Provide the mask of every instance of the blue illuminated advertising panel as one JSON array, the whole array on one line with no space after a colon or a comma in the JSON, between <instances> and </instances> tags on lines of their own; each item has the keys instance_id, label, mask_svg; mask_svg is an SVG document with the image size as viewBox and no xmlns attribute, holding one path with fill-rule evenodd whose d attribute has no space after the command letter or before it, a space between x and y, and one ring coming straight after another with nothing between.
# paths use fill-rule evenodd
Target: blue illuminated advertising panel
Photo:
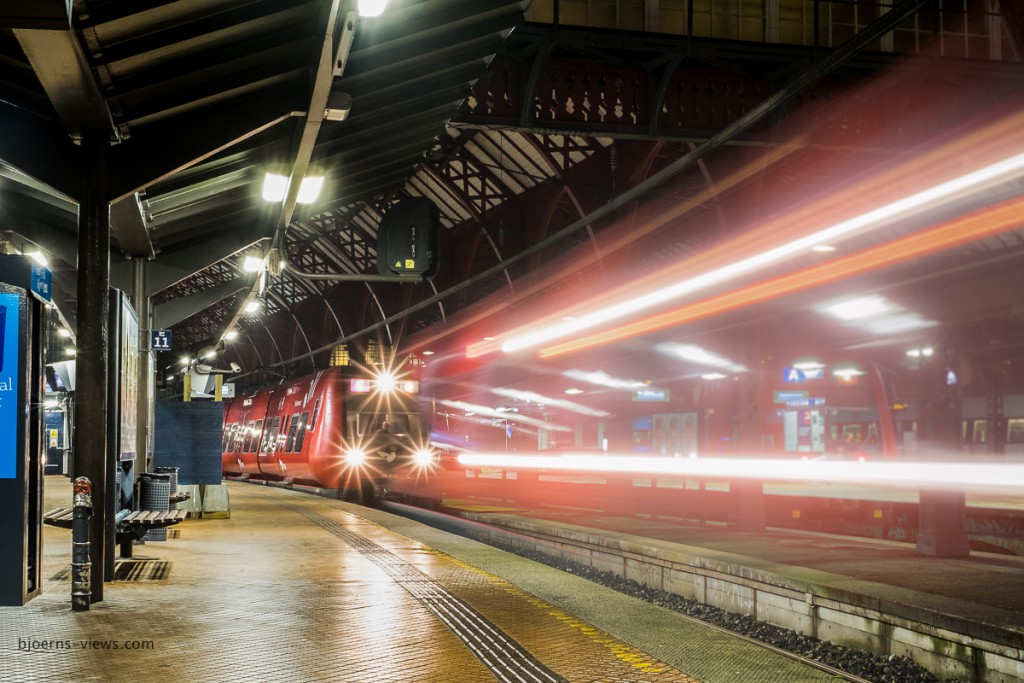
<instances>
[{"instance_id":1,"label":"blue illuminated advertising panel","mask_svg":"<svg viewBox=\"0 0 1024 683\"><path fill-rule=\"evenodd\" d=\"M16 294L0 293L0 478L7 479L17 477L16 465L18 453L17 433L19 370L19 325L20 297Z\"/></svg>"}]
</instances>

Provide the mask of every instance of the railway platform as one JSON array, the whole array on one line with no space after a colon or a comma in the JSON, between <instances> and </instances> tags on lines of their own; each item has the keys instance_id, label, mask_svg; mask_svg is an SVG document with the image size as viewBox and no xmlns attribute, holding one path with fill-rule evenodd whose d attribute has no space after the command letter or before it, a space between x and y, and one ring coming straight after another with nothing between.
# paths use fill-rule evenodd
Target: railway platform
<instances>
[{"instance_id":1,"label":"railway platform","mask_svg":"<svg viewBox=\"0 0 1024 683\"><path fill-rule=\"evenodd\" d=\"M854 648L909 657L942 680L1018 683L1024 680L1024 556L973 551L966 559L921 556L910 543L770 528L759 532L728 531L723 525L680 524L678 520L618 516L597 511L521 509L508 505L466 500L447 500L448 514L457 514L466 526L463 532L491 543L518 548L531 556L545 555L564 567L571 563L600 570L706 604Z\"/></svg>"},{"instance_id":2,"label":"railway platform","mask_svg":"<svg viewBox=\"0 0 1024 683\"><path fill-rule=\"evenodd\" d=\"M70 539L66 529L44 528L44 593L22 607L1 607L3 661L0 682L144 680L150 683L193 681L481 682L490 680L725 683L835 680L824 673L683 617L531 560L382 511L288 490L231 482L232 516L227 519L189 519L166 541L136 546L133 558L116 565L117 580L105 587L104 599L82 613L70 610ZM59 506L67 493L67 480L48 476L45 491L49 507Z\"/></svg>"}]
</instances>

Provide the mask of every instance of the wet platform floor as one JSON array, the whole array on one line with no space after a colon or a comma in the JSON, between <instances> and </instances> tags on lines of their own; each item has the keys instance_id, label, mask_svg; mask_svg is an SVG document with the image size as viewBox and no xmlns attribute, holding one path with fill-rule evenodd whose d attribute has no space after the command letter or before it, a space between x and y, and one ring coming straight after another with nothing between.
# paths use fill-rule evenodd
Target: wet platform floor
<instances>
[{"instance_id":1,"label":"wet platform floor","mask_svg":"<svg viewBox=\"0 0 1024 683\"><path fill-rule=\"evenodd\" d=\"M293 491L231 483L231 518L189 520L177 526L172 539L136 546L134 560L118 564L119 580L106 584L104 599L85 612L70 611L70 533L50 526L44 529L44 593L22 607L0 607L1 681L251 681L443 681L447 683L493 681L695 681L826 681L829 676L673 613L500 550L383 512ZM62 477L47 477L47 503L59 507L70 485Z\"/></svg>"}]
</instances>

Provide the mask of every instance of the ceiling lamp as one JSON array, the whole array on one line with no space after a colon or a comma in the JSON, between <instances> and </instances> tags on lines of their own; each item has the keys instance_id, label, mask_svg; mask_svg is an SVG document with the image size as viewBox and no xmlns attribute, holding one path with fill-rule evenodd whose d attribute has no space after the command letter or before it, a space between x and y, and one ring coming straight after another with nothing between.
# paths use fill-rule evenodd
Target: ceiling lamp
<instances>
[{"instance_id":1,"label":"ceiling lamp","mask_svg":"<svg viewBox=\"0 0 1024 683\"><path fill-rule=\"evenodd\" d=\"M244 260L243 265L243 271L255 273L262 271L264 263L264 259L251 255L247 255Z\"/></svg>"},{"instance_id":2,"label":"ceiling lamp","mask_svg":"<svg viewBox=\"0 0 1024 683\"><path fill-rule=\"evenodd\" d=\"M386 0L359 0L358 4L359 10L359 15L362 17L376 17L382 14L388 1Z\"/></svg>"},{"instance_id":3,"label":"ceiling lamp","mask_svg":"<svg viewBox=\"0 0 1024 683\"><path fill-rule=\"evenodd\" d=\"M262 198L268 202L279 202L283 201L287 193L289 185L288 177L277 173L267 172L265 176L262 188ZM323 186L324 176L307 176L302 179L296 201L299 203L308 204L316 201Z\"/></svg>"},{"instance_id":4,"label":"ceiling lamp","mask_svg":"<svg viewBox=\"0 0 1024 683\"><path fill-rule=\"evenodd\" d=\"M288 187L288 178L283 175L267 172L265 176L262 188L262 197L265 201L272 202L278 202L283 201Z\"/></svg>"},{"instance_id":5,"label":"ceiling lamp","mask_svg":"<svg viewBox=\"0 0 1024 683\"><path fill-rule=\"evenodd\" d=\"M316 202L324 183L324 176L309 176L302 179L296 202L304 204L310 204Z\"/></svg>"}]
</instances>

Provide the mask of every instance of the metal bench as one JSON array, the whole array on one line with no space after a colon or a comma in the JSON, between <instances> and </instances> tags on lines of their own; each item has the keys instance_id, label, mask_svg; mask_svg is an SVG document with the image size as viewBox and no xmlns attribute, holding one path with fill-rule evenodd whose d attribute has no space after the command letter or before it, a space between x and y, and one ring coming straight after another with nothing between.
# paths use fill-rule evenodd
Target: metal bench
<instances>
[{"instance_id":1,"label":"metal bench","mask_svg":"<svg viewBox=\"0 0 1024 683\"><path fill-rule=\"evenodd\" d=\"M131 511L122 516L121 512L116 519L116 540L120 547L120 557L125 558L132 558L132 541L140 539L151 529L166 527L176 524L184 520L188 514L186 510L156 511L144 511ZM72 525L73 513L73 508L59 508L46 512L43 516L43 523L53 526L70 529Z\"/></svg>"}]
</instances>

